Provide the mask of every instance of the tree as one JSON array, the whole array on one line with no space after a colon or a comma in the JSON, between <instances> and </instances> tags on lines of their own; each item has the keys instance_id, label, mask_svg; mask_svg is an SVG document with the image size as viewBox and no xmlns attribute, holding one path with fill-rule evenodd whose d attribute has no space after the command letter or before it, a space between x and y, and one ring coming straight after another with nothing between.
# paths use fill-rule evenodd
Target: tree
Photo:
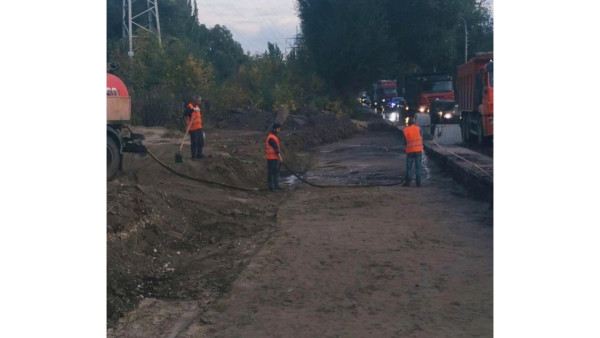
<instances>
[{"instance_id":1,"label":"tree","mask_svg":"<svg viewBox=\"0 0 600 338\"><path fill-rule=\"evenodd\" d=\"M487 9L480 0L382 0L376 1L354 0L298 0L297 9L301 20L304 48L299 51L299 58L309 59L307 63L327 82L333 95L352 95L360 89L368 87L374 80L384 78L400 78L404 74L419 71L440 71L453 72L458 64L463 63L464 47L464 29L462 18L468 23L470 40L469 45L470 54L483 50L492 50L493 26Z\"/></svg>"},{"instance_id":2,"label":"tree","mask_svg":"<svg viewBox=\"0 0 600 338\"><path fill-rule=\"evenodd\" d=\"M389 45L389 26L385 19L382 6L373 5L372 1L362 0L341 1L337 0L298 1L298 9L302 27L302 42L306 48L301 51L307 53L315 72L324 78L329 85L329 94L333 96L344 95L348 93L358 91L364 83L372 81L378 76L379 68L390 65L393 59L391 55L385 52Z\"/></svg>"}]
</instances>

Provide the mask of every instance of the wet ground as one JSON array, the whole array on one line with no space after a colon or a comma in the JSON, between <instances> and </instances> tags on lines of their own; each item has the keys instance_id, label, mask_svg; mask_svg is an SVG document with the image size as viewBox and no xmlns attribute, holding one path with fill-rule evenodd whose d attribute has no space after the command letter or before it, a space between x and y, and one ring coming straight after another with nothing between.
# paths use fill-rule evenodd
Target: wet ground
<instances>
[{"instance_id":1,"label":"wet ground","mask_svg":"<svg viewBox=\"0 0 600 338\"><path fill-rule=\"evenodd\" d=\"M230 220L230 227L242 226L245 219L252 223L243 237L231 235L227 241L206 239L206 248L197 245L196 256L191 252L175 267L181 287L158 297L146 297L137 309L127 314L108 335L112 337L263 337L366 336L429 337L492 336L493 280L493 214L487 203L474 199L441 168L426 158L423 188L399 186L355 187L360 184L390 184L403 179L405 154L397 133L383 131L362 133L352 138L319 147L309 153L296 155L308 159L309 170L299 170L308 181L324 185L352 185L352 188L315 188L290 178L284 193L266 193L254 196L237 193L221 200L221 189L208 189L219 210L231 210L232 219L227 212L213 213ZM201 272L210 270L210 260L218 261L228 273L216 273L213 279ZM237 257L227 258L226 251L235 252ZM224 226L217 216L215 226ZM260 204L269 205L267 209L259 208ZM262 223L264 230L257 232Z\"/></svg>"}]
</instances>

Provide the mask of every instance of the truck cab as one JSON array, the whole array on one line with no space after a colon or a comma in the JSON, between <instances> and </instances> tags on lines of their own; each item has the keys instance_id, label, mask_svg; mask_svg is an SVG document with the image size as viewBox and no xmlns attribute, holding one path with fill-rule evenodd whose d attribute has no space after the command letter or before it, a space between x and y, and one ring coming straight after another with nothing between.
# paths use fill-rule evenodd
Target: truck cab
<instances>
[{"instance_id":1,"label":"truck cab","mask_svg":"<svg viewBox=\"0 0 600 338\"><path fill-rule=\"evenodd\" d=\"M452 75L431 73L429 74L418 74L406 80L406 91L408 94L406 95L409 106L410 112L429 113L431 103L436 100L454 100L453 80Z\"/></svg>"},{"instance_id":2,"label":"truck cab","mask_svg":"<svg viewBox=\"0 0 600 338\"><path fill-rule=\"evenodd\" d=\"M383 111L386 102L393 98L398 96L397 85L397 80L378 80L373 86L373 99L372 104L376 111Z\"/></svg>"}]
</instances>

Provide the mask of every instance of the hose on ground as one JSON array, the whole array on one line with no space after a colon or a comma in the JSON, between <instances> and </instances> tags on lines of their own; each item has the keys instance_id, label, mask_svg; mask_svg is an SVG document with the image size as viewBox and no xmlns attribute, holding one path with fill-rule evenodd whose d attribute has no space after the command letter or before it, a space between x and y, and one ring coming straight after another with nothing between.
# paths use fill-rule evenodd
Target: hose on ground
<instances>
[{"instance_id":1,"label":"hose on ground","mask_svg":"<svg viewBox=\"0 0 600 338\"><path fill-rule=\"evenodd\" d=\"M239 187L218 182L211 181L190 176L179 172L174 169L162 161L151 152L152 151L147 150L147 153L158 163L166 169L175 174L181 177L192 180L202 183L215 185L227 188L244 191L264 191L268 188L249 188ZM323 185L312 183L306 180L287 166L284 162L280 163L293 175L298 179L307 185L319 188L359 188L368 187L389 186L393 186L403 184L404 180L397 182L384 184L362 185Z\"/></svg>"},{"instance_id":2,"label":"hose on ground","mask_svg":"<svg viewBox=\"0 0 600 338\"><path fill-rule=\"evenodd\" d=\"M181 177L202 183L215 185L226 188L244 191L259 191L268 190L265 188L247 188L230 185L224 183L216 182L194 177L187 175L177 171L162 161L155 155L146 147L147 154L163 167L173 173ZM125 126L129 131L133 133L133 132L129 126Z\"/></svg>"},{"instance_id":3,"label":"hose on ground","mask_svg":"<svg viewBox=\"0 0 600 338\"><path fill-rule=\"evenodd\" d=\"M146 148L148 154L158 163L166 169L175 174L181 177L202 183L220 186L226 188L244 191L264 191L268 188L249 188L239 187L223 183L203 179L190 176L179 172L174 169L162 161L155 155L151 151ZM370 187L393 186L402 184L406 181L403 179L398 182L367 185L322 185L309 182L303 178L284 163L280 162L289 172L302 182L310 186L321 188L361 188ZM133 133L133 131L127 126L128 130Z\"/></svg>"},{"instance_id":4,"label":"hose on ground","mask_svg":"<svg viewBox=\"0 0 600 338\"><path fill-rule=\"evenodd\" d=\"M223 183L206 180L190 176L179 172L175 170L166 164L156 157L153 153L148 150L147 153L157 162L162 166L173 173L179 176L192 180L203 183L215 185L223 187L237 190L248 191L255 191L268 190L265 188L247 188L230 185Z\"/></svg>"}]
</instances>

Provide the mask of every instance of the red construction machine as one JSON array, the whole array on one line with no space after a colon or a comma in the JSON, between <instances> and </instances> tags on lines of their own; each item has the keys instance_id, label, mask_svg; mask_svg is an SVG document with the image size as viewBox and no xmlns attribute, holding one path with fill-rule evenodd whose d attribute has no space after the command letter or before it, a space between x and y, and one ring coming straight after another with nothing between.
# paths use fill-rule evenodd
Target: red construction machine
<instances>
[{"instance_id":1,"label":"red construction machine","mask_svg":"<svg viewBox=\"0 0 600 338\"><path fill-rule=\"evenodd\" d=\"M109 72L107 75L107 180L112 180L120 169L122 170L123 152L146 153L147 149L142 145L143 135L131 132L127 127L131 120L131 98L125 85L121 79ZM117 69L119 65L111 64L108 71L113 71Z\"/></svg>"},{"instance_id":2,"label":"red construction machine","mask_svg":"<svg viewBox=\"0 0 600 338\"><path fill-rule=\"evenodd\" d=\"M468 141L474 138L480 145L484 140L493 138L493 52L487 52L485 53L477 53L475 57L468 61L468 62L457 67L457 84L456 88L457 96L457 101L462 111L461 126L461 130L464 141Z\"/></svg>"}]
</instances>

